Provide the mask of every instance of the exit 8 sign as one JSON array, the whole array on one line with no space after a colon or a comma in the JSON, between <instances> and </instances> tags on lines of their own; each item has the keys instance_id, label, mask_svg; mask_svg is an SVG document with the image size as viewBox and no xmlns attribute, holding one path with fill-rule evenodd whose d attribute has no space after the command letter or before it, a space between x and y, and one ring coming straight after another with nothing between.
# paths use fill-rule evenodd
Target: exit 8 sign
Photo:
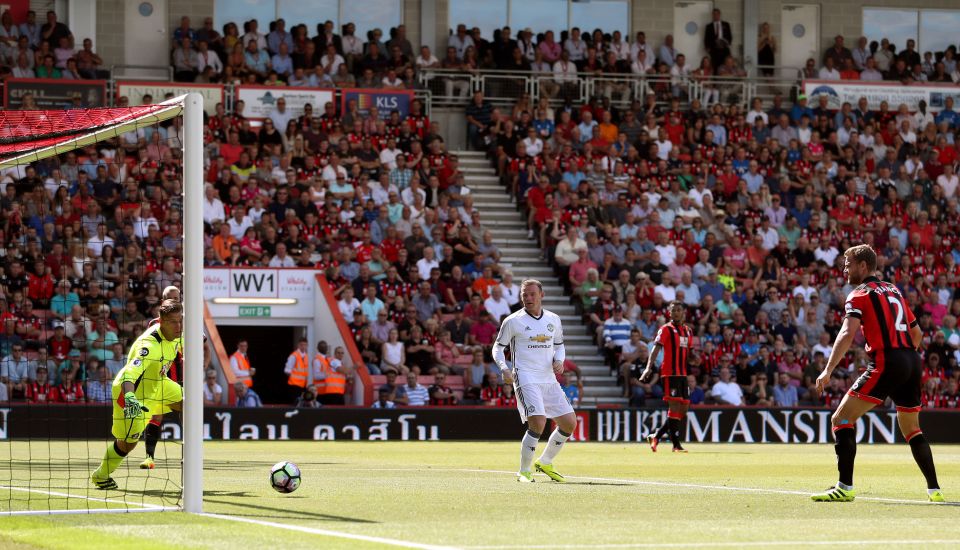
<instances>
[{"instance_id":1,"label":"exit 8 sign","mask_svg":"<svg viewBox=\"0 0 960 550\"><path fill-rule=\"evenodd\" d=\"M271 317L271 306L239 306L239 317Z\"/></svg>"}]
</instances>

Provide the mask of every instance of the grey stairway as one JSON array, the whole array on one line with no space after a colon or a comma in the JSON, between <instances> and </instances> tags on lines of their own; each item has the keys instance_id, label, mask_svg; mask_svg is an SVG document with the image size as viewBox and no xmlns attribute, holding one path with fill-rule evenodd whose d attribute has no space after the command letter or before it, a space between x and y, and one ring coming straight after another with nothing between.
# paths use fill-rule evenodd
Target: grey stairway
<instances>
[{"instance_id":1,"label":"grey stairway","mask_svg":"<svg viewBox=\"0 0 960 550\"><path fill-rule=\"evenodd\" d=\"M481 211L481 223L492 232L495 243L502 253L501 264L511 270L517 283L526 278L535 278L543 282L545 294L544 307L559 315L563 321L566 353L581 369L584 379L584 390L583 405L625 405L627 400L621 397L622 389L616 385L616 379L609 371L569 298L565 296L552 269L545 260L540 260L540 251L535 240L528 239L525 220L500 184L491 163L480 152L458 151L460 170L464 173L467 186L474 197L474 206Z\"/></svg>"}]
</instances>

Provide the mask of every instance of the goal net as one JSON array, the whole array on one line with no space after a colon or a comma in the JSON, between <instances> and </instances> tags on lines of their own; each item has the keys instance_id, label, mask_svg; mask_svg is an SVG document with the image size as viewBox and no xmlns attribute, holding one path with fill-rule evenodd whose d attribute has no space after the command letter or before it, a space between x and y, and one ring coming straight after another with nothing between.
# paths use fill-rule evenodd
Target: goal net
<instances>
[{"instance_id":1,"label":"goal net","mask_svg":"<svg viewBox=\"0 0 960 550\"><path fill-rule=\"evenodd\" d=\"M192 93L157 104L127 108L69 109L58 111L0 111L0 464L0 514L139 512L177 510L200 511L203 350L202 333L202 98Z\"/></svg>"}]
</instances>

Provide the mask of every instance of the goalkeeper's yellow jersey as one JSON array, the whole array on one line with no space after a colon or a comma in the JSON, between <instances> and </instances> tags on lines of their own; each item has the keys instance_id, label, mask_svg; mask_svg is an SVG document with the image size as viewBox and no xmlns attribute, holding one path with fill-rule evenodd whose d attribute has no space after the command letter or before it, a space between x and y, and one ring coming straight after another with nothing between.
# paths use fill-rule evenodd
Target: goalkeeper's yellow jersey
<instances>
[{"instance_id":1,"label":"goalkeeper's yellow jersey","mask_svg":"<svg viewBox=\"0 0 960 550\"><path fill-rule=\"evenodd\" d=\"M159 389L163 379L177 356L182 344L182 337L167 341L161 334L160 325L156 324L147 328L137 339L129 350L126 364L115 377L113 383L114 389L121 389L124 382L130 382L134 384L137 395L142 395L149 398Z\"/></svg>"}]
</instances>

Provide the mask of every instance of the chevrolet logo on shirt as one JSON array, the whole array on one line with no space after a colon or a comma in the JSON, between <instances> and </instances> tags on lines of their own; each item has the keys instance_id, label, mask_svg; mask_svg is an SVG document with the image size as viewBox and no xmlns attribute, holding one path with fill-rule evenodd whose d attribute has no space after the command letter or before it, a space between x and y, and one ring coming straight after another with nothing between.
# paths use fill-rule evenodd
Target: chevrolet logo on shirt
<instances>
[{"instance_id":1,"label":"chevrolet logo on shirt","mask_svg":"<svg viewBox=\"0 0 960 550\"><path fill-rule=\"evenodd\" d=\"M541 334L534 336L530 337L530 341L540 343L545 343L553 339L549 336L547 335Z\"/></svg>"}]
</instances>

